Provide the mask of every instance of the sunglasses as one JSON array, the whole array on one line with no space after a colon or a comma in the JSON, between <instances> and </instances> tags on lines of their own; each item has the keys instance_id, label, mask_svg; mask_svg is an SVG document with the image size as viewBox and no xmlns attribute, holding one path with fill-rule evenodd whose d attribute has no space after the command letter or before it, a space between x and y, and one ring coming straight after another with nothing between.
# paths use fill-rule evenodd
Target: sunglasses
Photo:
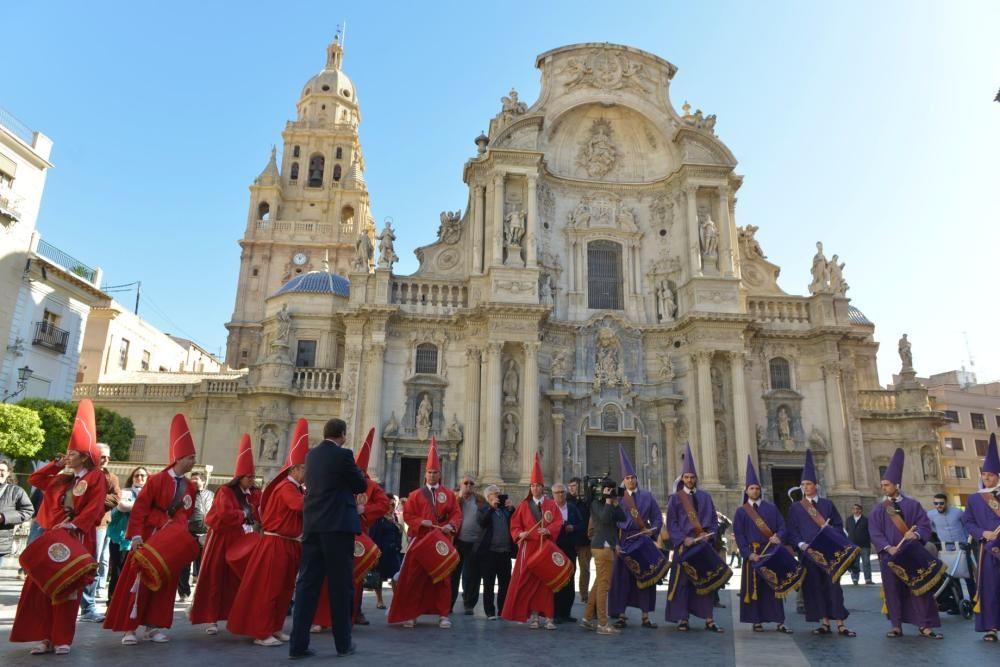
<instances>
[{"instance_id":1,"label":"sunglasses","mask_svg":"<svg viewBox=\"0 0 1000 667\"><path fill-rule=\"evenodd\" d=\"M944 502L936 501L933 504L936 506L942 506L946 504Z\"/></svg>"},{"instance_id":2,"label":"sunglasses","mask_svg":"<svg viewBox=\"0 0 1000 667\"><path fill-rule=\"evenodd\" d=\"M472 486L476 485L472 482L467 481L462 483L464 487L465 486Z\"/></svg>"}]
</instances>

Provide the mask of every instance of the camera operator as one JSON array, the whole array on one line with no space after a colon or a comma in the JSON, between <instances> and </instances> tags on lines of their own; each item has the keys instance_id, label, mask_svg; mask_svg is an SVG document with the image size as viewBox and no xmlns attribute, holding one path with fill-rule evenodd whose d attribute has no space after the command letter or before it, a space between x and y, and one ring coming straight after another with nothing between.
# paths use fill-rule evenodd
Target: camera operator
<instances>
[{"instance_id":1,"label":"camera operator","mask_svg":"<svg viewBox=\"0 0 1000 667\"><path fill-rule=\"evenodd\" d=\"M608 623L607 607L618 535L617 523L626 521L626 516L619 504L620 493L616 483L610 479L604 479L601 484L601 495L591 503L591 525L593 532L591 543L591 549L596 568L596 575L594 585L588 596L588 601L581 624L586 629L595 629L599 635L615 635L621 632ZM596 612L598 624L594 626L593 619Z\"/></svg>"},{"instance_id":2,"label":"camera operator","mask_svg":"<svg viewBox=\"0 0 1000 667\"><path fill-rule=\"evenodd\" d=\"M576 544L577 564L579 576L579 582L580 602L587 604L590 585L590 567L592 555L591 551L589 530L590 520L590 503L580 477L573 477L568 484L568 494L567 501L575 505L581 517L583 529L575 534Z\"/></svg>"},{"instance_id":3,"label":"camera operator","mask_svg":"<svg viewBox=\"0 0 1000 667\"><path fill-rule=\"evenodd\" d=\"M479 525L483 530L476 555L483 586L483 598L484 610L489 620L497 620L499 611L503 609L511 576L511 559L517 554L510 532L510 522L514 506L507 494L500 494L497 485L488 485L484 491L486 504L479 509L476 517ZM499 592L495 601L494 585L499 578Z\"/></svg>"}]
</instances>

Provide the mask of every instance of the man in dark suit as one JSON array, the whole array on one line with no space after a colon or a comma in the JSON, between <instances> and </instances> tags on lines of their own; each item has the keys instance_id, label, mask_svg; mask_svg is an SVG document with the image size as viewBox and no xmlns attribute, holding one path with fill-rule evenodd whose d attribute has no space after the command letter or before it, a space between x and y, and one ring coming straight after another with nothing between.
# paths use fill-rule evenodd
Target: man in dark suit
<instances>
[{"instance_id":1,"label":"man in dark suit","mask_svg":"<svg viewBox=\"0 0 1000 667\"><path fill-rule=\"evenodd\" d=\"M347 425L342 419L331 419L324 427L324 440L306 456L304 516L302 553L296 586L292 630L289 650L291 659L308 657L315 654L309 647L309 632L315 613L324 576L327 582L334 640L338 656L350 655L356 650L351 638L351 619L353 596L352 565L355 535L362 532L354 495L366 491L365 474L357 467L352 451L343 448Z\"/></svg>"},{"instance_id":2,"label":"man in dark suit","mask_svg":"<svg viewBox=\"0 0 1000 667\"><path fill-rule=\"evenodd\" d=\"M555 543L566 555L571 563L575 563L577 558L577 544L579 534L586 532L581 515L575 503L568 501L567 487L559 482L552 486L553 497L563 516L563 525ZM571 616L571 612L575 596L573 576L568 584L562 589L554 594L555 624L570 622L575 623L576 619Z\"/></svg>"},{"instance_id":3,"label":"man in dark suit","mask_svg":"<svg viewBox=\"0 0 1000 667\"><path fill-rule=\"evenodd\" d=\"M873 585L870 560L871 550L871 542L868 525L868 519L863 513L862 505L856 504L852 508L852 515L846 520L845 527L848 537L852 543L861 548L861 554L850 566L851 577L854 585L858 585L862 566L866 584Z\"/></svg>"}]
</instances>

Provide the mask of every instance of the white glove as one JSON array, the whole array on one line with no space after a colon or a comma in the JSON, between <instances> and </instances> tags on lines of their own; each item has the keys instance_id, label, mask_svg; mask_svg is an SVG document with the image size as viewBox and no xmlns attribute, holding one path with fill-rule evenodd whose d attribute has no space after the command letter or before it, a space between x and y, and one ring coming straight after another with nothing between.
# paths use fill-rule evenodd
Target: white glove
<instances>
[{"instance_id":1,"label":"white glove","mask_svg":"<svg viewBox=\"0 0 1000 667\"><path fill-rule=\"evenodd\" d=\"M253 528L251 525L245 524L244 523L243 528L245 534L248 534L253 532Z\"/></svg>"},{"instance_id":2,"label":"white glove","mask_svg":"<svg viewBox=\"0 0 1000 667\"><path fill-rule=\"evenodd\" d=\"M804 542L799 542L798 545L799 549L803 551L807 550L808 544Z\"/></svg>"},{"instance_id":3,"label":"white glove","mask_svg":"<svg viewBox=\"0 0 1000 667\"><path fill-rule=\"evenodd\" d=\"M131 548L135 548L143 544L143 539L139 534L131 538Z\"/></svg>"}]
</instances>

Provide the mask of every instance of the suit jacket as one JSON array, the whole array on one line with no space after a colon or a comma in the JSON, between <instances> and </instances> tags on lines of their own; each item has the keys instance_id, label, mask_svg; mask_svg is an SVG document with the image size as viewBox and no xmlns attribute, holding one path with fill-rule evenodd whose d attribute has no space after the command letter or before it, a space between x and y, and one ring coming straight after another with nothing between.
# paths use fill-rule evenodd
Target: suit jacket
<instances>
[{"instance_id":1,"label":"suit jacket","mask_svg":"<svg viewBox=\"0 0 1000 667\"><path fill-rule=\"evenodd\" d=\"M867 548L871 546L871 539L869 531L869 522L867 517L863 515L856 519L852 513L845 521L846 532L851 542L857 546Z\"/></svg>"},{"instance_id":2,"label":"suit jacket","mask_svg":"<svg viewBox=\"0 0 1000 667\"><path fill-rule=\"evenodd\" d=\"M584 525L582 517L575 503L568 501L567 506L568 510L567 515L567 519L563 521L563 526L556 541L557 546L572 560L576 558L578 541L581 533L586 534L586 526ZM572 525L572 531L567 532L566 527Z\"/></svg>"},{"instance_id":3,"label":"suit jacket","mask_svg":"<svg viewBox=\"0 0 1000 667\"><path fill-rule=\"evenodd\" d=\"M361 525L354 496L366 491L367 485L364 474L355 463L352 451L342 447L331 440L323 440L320 444L310 450L306 457L305 493L303 533L322 532L340 532L360 534Z\"/></svg>"}]
</instances>

